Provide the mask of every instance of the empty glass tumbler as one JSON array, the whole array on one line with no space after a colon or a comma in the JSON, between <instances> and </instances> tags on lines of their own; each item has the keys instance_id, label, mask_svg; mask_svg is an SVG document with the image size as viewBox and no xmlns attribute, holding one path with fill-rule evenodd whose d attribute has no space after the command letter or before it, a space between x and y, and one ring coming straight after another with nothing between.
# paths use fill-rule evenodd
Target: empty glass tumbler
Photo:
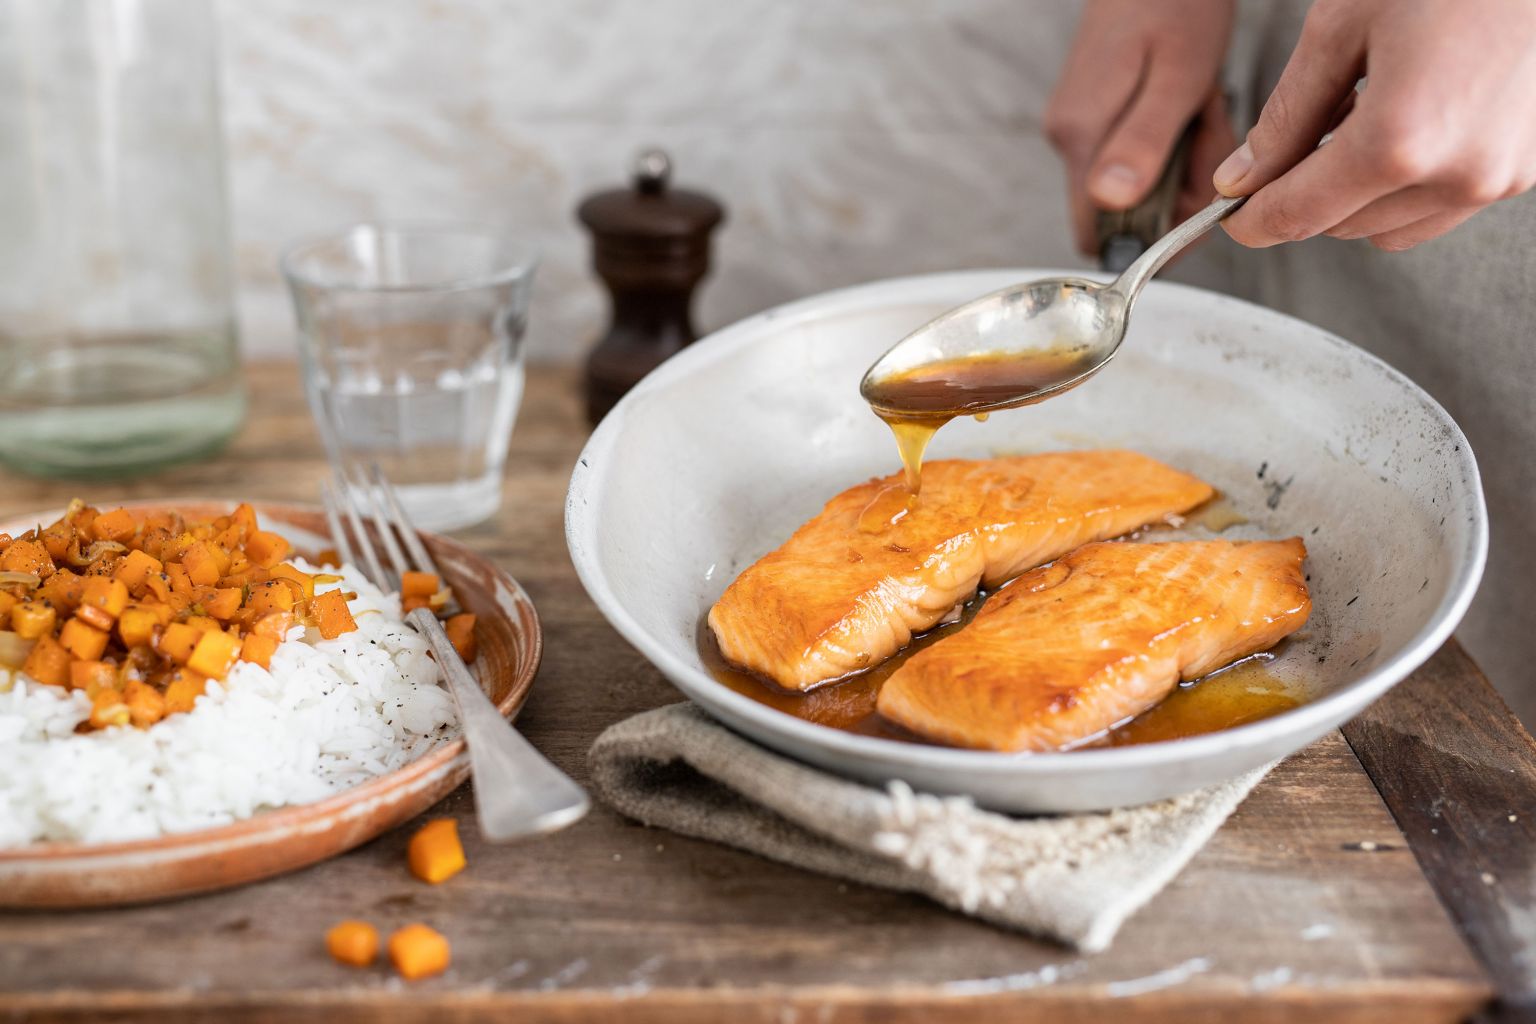
<instances>
[{"instance_id":1,"label":"empty glass tumbler","mask_svg":"<svg viewBox=\"0 0 1536 1024\"><path fill-rule=\"evenodd\" d=\"M333 463L358 468L377 461L397 489L416 525L449 530L491 517L500 505L502 472L525 380L521 344L536 261L531 251L496 232L472 227L392 227L364 225L337 236L300 244L284 255L283 266L295 304L308 398Z\"/></svg>"},{"instance_id":2,"label":"empty glass tumbler","mask_svg":"<svg viewBox=\"0 0 1536 1024\"><path fill-rule=\"evenodd\" d=\"M203 0L0 0L0 460L24 472L83 477L133 474L208 453L223 445L240 425L244 410L233 309L231 245L227 218L214 6Z\"/></svg>"}]
</instances>

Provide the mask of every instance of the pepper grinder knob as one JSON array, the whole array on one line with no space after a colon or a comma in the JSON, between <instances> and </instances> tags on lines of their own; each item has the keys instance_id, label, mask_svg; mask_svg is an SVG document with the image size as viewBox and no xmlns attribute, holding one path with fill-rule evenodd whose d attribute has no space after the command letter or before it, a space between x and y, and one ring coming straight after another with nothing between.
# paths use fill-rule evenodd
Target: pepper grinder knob
<instances>
[{"instance_id":1,"label":"pepper grinder knob","mask_svg":"<svg viewBox=\"0 0 1536 1024\"><path fill-rule=\"evenodd\" d=\"M653 147L641 150L635 159L633 177L636 190L642 194L649 195L657 194L666 190L670 178L672 167L670 158L664 150Z\"/></svg>"},{"instance_id":2,"label":"pepper grinder knob","mask_svg":"<svg viewBox=\"0 0 1536 1024\"><path fill-rule=\"evenodd\" d=\"M709 270L711 233L724 217L724 208L707 194L671 187L672 161L662 149L646 148L633 159L630 187L607 190L588 197L578 206L577 217L593 235L593 268L610 295L610 321L586 362L585 390L589 418L594 424L649 371L697 338L690 318L693 291Z\"/></svg>"}]
</instances>

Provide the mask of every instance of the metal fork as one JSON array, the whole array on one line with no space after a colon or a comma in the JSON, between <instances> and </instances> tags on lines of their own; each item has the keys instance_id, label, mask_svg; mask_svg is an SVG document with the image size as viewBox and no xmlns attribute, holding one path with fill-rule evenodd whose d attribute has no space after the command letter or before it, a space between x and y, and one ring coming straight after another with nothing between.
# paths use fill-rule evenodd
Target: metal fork
<instances>
[{"instance_id":1,"label":"metal fork","mask_svg":"<svg viewBox=\"0 0 1536 1024\"><path fill-rule=\"evenodd\" d=\"M578 821L590 808L587 792L545 758L503 718L465 666L431 608L418 608L404 617L426 639L447 680L471 758L477 816L482 834L490 841L505 841L555 831ZM359 488L341 468L336 470L333 485L322 485L322 496L331 534L342 560L359 568L381 591L397 590L403 573L414 568L444 578L421 542L394 491L377 465L372 465ZM380 544L375 545L364 519L372 519ZM389 574L380 559L380 545L389 564Z\"/></svg>"}]
</instances>

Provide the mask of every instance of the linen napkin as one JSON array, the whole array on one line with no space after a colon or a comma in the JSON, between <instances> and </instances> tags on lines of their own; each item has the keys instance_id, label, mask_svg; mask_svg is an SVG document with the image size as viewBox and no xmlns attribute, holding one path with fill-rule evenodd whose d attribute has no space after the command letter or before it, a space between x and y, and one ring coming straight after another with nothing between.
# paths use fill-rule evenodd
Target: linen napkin
<instances>
[{"instance_id":1,"label":"linen napkin","mask_svg":"<svg viewBox=\"0 0 1536 1024\"><path fill-rule=\"evenodd\" d=\"M590 748L589 763L597 793L619 812L645 824L738 847L784 863L870 885L923 894L949 907L995 924L1049 938L1088 953L1106 949L1123 923L1177 874L1272 766L1265 766L1202 791L1148 805L1100 813L1020 819L979 809L969 799L916 793L899 781L880 788L839 778L762 748L719 724L690 702L645 712L608 728Z\"/></svg>"}]
</instances>

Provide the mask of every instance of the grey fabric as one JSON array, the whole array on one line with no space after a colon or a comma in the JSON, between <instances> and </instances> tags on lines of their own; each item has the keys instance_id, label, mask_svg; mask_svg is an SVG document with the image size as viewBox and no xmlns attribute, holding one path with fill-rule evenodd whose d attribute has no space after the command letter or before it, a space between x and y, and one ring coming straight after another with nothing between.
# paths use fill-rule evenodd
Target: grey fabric
<instances>
[{"instance_id":1,"label":"grey fabric","mask_svg":"<svg viewBox=\"0 0 1536 1024\"><path fill-rule=\"evenodd\" d=\"M838 778L767 750L721 726L692 704L681 703L637 715L606 730L591 747L589 762L598 795L619 812L645 824L738 847L781 862L875 886L918 893L992 923L1046 937L1089 953L1106 948L1124 921L1175 876L1267 772L1266 767L1194 794L1142 807L1075 816L1015 818L980 810L965 799L917 794L899 782L882 789Z\"/></svg>"},{"instance_id":2,"label":"grey fabric","mask_svg":"<svg viewBox=\"0 0 1536 1024\"><path fill-rule=\"evenodd\" d=\"M1404 253L1383 253L1364 240L1346 241L1323 238L1253 252L1229 244L1236 292L1246 298L1308 320L1365 347L1409 376L1439 401L1464 429L1479 463L1491 518L1491 549L1485 580L1458 635L1524 721L1536 725L1536 678L1528 668L1536 659L1536 600L1536 542L1536 194L1530 193L1492 206L1447 235ZM1307 3L1287 0L1266 7L1267 22L1260 27L1246 114L1250 125L1293 49Z\"/></svg>"}]
</instances>

